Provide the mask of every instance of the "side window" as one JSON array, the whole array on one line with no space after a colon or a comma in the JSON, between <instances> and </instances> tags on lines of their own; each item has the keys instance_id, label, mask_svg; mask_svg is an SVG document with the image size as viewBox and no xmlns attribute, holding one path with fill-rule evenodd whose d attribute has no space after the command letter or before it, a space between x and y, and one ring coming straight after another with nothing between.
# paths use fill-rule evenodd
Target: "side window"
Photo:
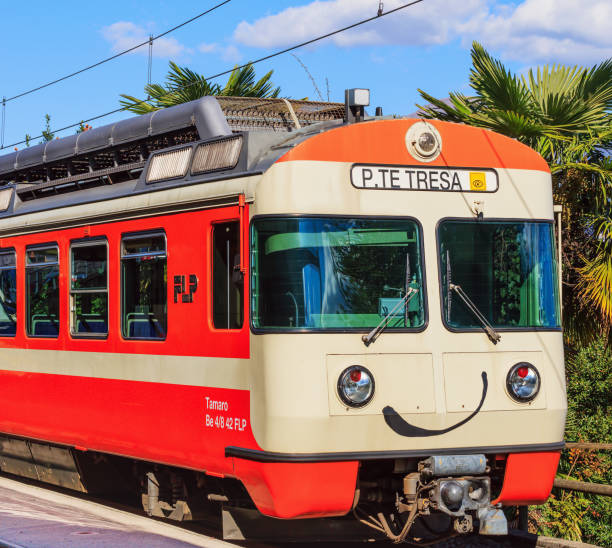
<instances>
[{"instance_id":1,"label":"side window","mask_svg":"<svg viewBox=\"0 0 612 548\"><path fill-rule=\"evenodd\" d=\"M108 250L106 241L95 241L74 243L71 247L70 309L71 313L71 333L76 336L103 336L108 334Z\"/></svg>"},{"instance_id":2,"label":"side window","mask_svg":"<svg viewBox=\"0 0 612 548\"><path fill-rule=\"evenodd\" d=\"M167 330L167 274L166 241L165 234L159 232L150 234L130 235L123 237L121 248L121 293L122 315L122 333L124 338L147 339L165 339Z\"/></svg>"},{"instance_id":3,"label":"side window","mask_svg":"<svg viewBox=\"0 0 612 548\"><path fill-rule=\"evenodd\" d=\"M59 257L57 245L26 248L26 328L28 336L57 337L59 333Z\"/></svg>"},{"instance_id":4,"label":"side window","mask_svg":"<svg viewBox=\"0 0 612 548\"><path fill-rule=\"evenodd\" d=\"M0 251L0 336L15 336L16 332L16 318L17 314L16 307L16 254L14 250L4 251Z\"/></svg>"},{"instance_id":5,"label":"side window","mask_svg":"<svg viewBox=\"0 0 612 548\"><path fill-rule=\"evenodd\" d=\"M242 327L243 321L243 290L244 286L242 274L240 270L240 255L239 222L234 221L214 225L212 238L213 242L212 280L213 306L213 326L218 329L238 329Z\"/></svg>"}]
</instances>

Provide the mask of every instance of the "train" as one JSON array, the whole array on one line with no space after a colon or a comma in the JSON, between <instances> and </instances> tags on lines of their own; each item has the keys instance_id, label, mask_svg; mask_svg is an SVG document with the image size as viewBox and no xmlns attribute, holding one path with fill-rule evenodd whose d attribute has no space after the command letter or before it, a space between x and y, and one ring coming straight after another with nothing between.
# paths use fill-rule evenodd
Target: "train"
<instances>
[{"instance_id":1,"label":"train","mask_svg":"<svg viewBox=\"0 0 612 548\"><path fill-rule=\"evenodd\" d=\"M350 89L343 103L210 96L0 155L0 470L92 494L114 491L139 500L149 515L180 520L194 519L212 507L226 538L289 537L386 539L417 543L466 533L507 534L509 509L548 500L562 449L566 406L563 345L551 173L544 159L521 142L485 129L424 118L368 115L369 89Z\"/></svg>"}]
</instances>

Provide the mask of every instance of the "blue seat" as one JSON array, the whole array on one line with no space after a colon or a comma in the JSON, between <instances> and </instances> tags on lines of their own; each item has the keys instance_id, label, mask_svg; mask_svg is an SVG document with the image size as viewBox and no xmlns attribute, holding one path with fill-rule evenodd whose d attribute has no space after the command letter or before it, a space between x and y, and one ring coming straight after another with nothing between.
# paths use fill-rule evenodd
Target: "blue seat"
<instances>
[{"instance_id":1,"label":"blue seat","mask_svg":"<svg viewBox=\"0 0 612 548\"><path fill-rule=\"evenodd\" d=\"M50 336L54 337L59 335L59 326L57 322L49 319L50 320L35 320L33 323L33 335L38 336Z\"/></svg>"},{"instance_id":2,"label":"blue seat","mask_svg":"<svg viewBox=\"0 0 612 548\"><path fill-rule=\"evenodd\" d=\"M86 318L80 318L78 319L76 332L83 334L86 333L91 333L104 334L108 332L108 323L104 318L98 317L94 319Z\"/></svg>"},{"instance_id":3,"label":"blue seat","mask_svg":"<svg viewBox=\"0 0 612 548\"><path fill-rule=\"evenodd\" d=\"M129 318L127 322L128 329L127 330L127 336L131 338L165 338L165 333L158 320L151 315L139 314L135 317Z\"/></svg>"}]
</instances>

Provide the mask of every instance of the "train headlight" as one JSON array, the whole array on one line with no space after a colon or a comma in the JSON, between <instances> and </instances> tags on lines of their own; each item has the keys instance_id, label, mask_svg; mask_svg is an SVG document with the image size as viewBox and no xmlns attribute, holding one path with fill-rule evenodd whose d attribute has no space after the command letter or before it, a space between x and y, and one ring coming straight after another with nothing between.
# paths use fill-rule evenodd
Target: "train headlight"
<instances>
[{"instance_id":1,"label":"train headlight","mask_svg":"<svg viewBox=\"0 0 612 548\"><path fill-rule=\"evenodd\" d=\"M506 382L508 393L516 400L520 402L527 402L533 400L537 395L539 391L541 382L539 373L536 368L532 364L525 362L521 362L514 365L510 370L507 376Z\"/></svg>"},{"instance_id":2,"label":"train headlight","mask_svg":"<svg viewBox=\"0 0 612 548\"><path fill-rule=\"evenodd\" d=\"M429 156L433 154L437 146L437 142L434 136L431 132L422 132L418 138L415 144L415 146L423 156Z\"/></svg>"},{"instance_id":3,"label":"train headlight","mask_svg":"<svg viewBox=\"0 0 612 548\"><path fill-rule=\"evenodd\" d=\"M424 121L420 121L413 124L408 130L405 136L405 142L409 153L417 160L421 162L431 162L437 158L440 154L442 149L442 139L440 134L433 124Z\"/></svg>"},{"instance_id":4,"label":"train headlight","mask_svg":"<svg viewBox=\"0 0 612 548\"><path fill-rule=\"evenodd\" d=\"M340 399L347 405L354 407L361 407L370 402L374 394L375 385L373 375L364 367L355 365L347 368L342 372L338 380L337 388Z\"/></svg>"}]
</instances>

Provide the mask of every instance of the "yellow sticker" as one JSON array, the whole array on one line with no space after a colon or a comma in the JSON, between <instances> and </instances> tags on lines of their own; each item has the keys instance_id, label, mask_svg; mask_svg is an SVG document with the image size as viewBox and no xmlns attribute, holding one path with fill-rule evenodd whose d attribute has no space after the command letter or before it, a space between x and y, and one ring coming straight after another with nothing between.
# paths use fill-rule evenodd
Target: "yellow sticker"
<instances>
[{"instance_id":1,"label":"yellow sticker","mask_svg":"<svg viewBox=\"0 0 612 548\"><path fill-rule=\"evenodd\" d=\"M470 191L486 191L486 174L483 172L470 172Z\"/></svg>"}]
</instances>

